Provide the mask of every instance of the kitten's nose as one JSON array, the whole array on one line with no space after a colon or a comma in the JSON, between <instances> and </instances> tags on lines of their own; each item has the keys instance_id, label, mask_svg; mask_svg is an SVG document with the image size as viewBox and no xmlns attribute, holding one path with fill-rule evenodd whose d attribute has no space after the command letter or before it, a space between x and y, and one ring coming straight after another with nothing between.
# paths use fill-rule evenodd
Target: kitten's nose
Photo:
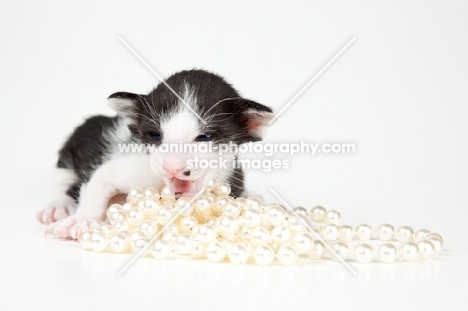
<instances>
[{"instance_id":1,"label":"kitten's nose","mask_svg":"<svg viewBox=\"0 0 468 311\"><path fill-rule=\"evenodd\" d=\"M175 176L180 169L176 168L172 168L164 166L164 168L172 177L176 177Z\"/></svg>"}]
</instances>

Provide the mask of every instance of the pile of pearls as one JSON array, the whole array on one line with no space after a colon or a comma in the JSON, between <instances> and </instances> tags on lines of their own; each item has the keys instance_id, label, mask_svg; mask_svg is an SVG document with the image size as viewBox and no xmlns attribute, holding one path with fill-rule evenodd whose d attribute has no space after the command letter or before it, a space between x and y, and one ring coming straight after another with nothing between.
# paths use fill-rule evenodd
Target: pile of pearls
<instances>
[{"instance_id":1,"label":"pile of pearls","mask_svg":"<svg viewBox=\"0 0 468 311\"><path fill-rule=\"evenodd\" d=\"M136 253L161 260L176 256L184 256L216 262L228 261L238 265L252 262L261 265L269 265L276 260L283 265L292 265L301 257L317 260L328 258L337 260L337 256L344 260L354 260L360 263L371 262L375 257L383 263L391 263L399 259L403 261L412 261L431 258L442 251L443 237L424 228L416 231L406 226L395 229L392 225L384 224L374 230L366 223L355 227L341 225L341 213L318 206L308 210L303 207L295 207L292 212L276 203L264 204L256 197L230 197L231 189L229 184L210 182L203 194L195 198L183 197L176 199L167 187L162 188L132 189L128 194L126 204L112 204L106 212L107 220L101 227L83 233L78 241L83 249L99 252ZM375 249L370 243L372 239L386 242ZM313 223L319 224L318 229L312 229Z\"/></svg>"}]
</instances>

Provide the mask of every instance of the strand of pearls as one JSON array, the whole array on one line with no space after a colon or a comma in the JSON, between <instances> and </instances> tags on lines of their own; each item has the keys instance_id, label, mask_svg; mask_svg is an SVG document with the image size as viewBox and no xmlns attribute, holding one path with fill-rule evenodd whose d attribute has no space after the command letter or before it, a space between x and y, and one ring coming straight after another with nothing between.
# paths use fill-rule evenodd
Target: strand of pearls
<instances>
[{"instance_id":1,"label":"strand of pearls","mask_svg":"<svg viewBox=\"0 0 468 311\"><path fill-rule=\"evenodd\" d=\"M341 213L318 206L308 210L303 207L294 207L294 214L277 204L262 204L259 199L251 197L230 197L231 187L225 183L216 184L212 182L205 193L188 206L180 216L161 233L162 228L171 222L174 216L187 206L192 198L184 197L175 199L168 188L132 189L129 193L125 204L112 204L107 211L107 222L97 229L83 233L79 241L82 248L98 252L107 251L117 253L137 253L147 246L147 251L142 255L162 260L175 255L201 259L205 258L212 262L219 262L227 260L234 264L244 264L250 261L260 265L269 265L276 260L283 265L292 265L301 257L307 257L313 260L329 258L337 260L333 252L328 251L324 243L328 243L336 254L345 260L354 260L360 263L367 263L375 259L385 263L392 263L399 259L406 261L424 260L437 255L443 250L443 237L424 228L416 231L406 226L395 229L392 225L383 224L374 231L370 225L362 224L356 227L341 225ZM374 249L371 242L374 234L384 244ZM315 223L320 226L312 232L304 223L311 225Z\"/></svg>"}]
</instances>

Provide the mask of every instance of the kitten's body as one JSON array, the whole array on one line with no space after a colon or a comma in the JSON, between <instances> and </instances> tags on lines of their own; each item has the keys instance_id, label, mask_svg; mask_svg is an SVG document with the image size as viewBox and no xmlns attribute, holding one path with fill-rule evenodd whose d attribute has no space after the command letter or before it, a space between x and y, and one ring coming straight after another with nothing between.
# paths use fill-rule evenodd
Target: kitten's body
<instances>
[{"instance_id":1,"label":"kitten's body","mask_svg":"<svg viewBox=\"0 0 468 311\"><path fill-rule=\"evenodd\" d=\"M165 144L206 144L210 142L215 145L232 142L238 144L261 140L261 131L272 116L271 109L252 101L240 97L236 90L217 75L201 70L190 70L175 74L159 85L147 96L123 92L112 94L109 98L109 105L118 113L116 117L94 116L77 128L60 151L57 167L59 172L57 192L53 203L38 215L40 221L50 225L48 231L59 237L70 238L78 238L80 234L98 221L103 219L109 202L115 195L127 193L131 187L160 187L167 185L171 187L177 196L193 196L211 180L231 183L232 195L239 196L243 190L243 172L232 165L237 155L231 152L222 154L222 158L229 166L212 169L202 169L187 166L187 161L196 157L207 159L216 159L220 156L215 152L209 154L179 153L175 154L138 152L134 153L121 153L118 144L150 144L160 148ZM175 91L180 97L176 96L169 88Z\"/></svg>"}]
</instances>

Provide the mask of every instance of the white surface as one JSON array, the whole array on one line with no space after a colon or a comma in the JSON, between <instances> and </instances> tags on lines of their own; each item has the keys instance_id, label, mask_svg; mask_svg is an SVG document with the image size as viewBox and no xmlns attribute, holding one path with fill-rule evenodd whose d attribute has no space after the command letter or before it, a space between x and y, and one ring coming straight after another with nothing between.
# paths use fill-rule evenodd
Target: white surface
<instances>
[{"instance_id":1,"label":"white surface","mask_svg":"<svg viewBox=\"0 0 468 311\"><path fill-rule=\"evenodd\" d=\"M3 213L0 221L3 244L0 266L3 310L38 309L118 309L153 308L166 310L199 309L213 310L310 309L391 310L462 310L468 307L466 300L468 246L466 235L468 168L467 164L468 98L466 87L468 80L467 1L356 1L352 2L296 1L280 4L267 1L224 3L164 2L147 1L144 5L120 1L79 3L3 1L0 5L0 88L3 111L0 115L2 151L1 174ZM357 40L276 122L265 139L271 142L355 142L358 151L352 155L294 156L289 170L269 173L249 172L247 186L273 200L266 187L273 187L292 205L314 206L318 204L341 211L346 223L354 225L364 222L376 226L384 222L428 228L441 233L447 242L444 252L439 259L415 263L352 265L358 272L357 278L336 262L314 262L295 267L241 267L203 262L139 260L120 278L115 274L127 260L126 256L98 254L82 251L76 243L43 239L43 227L35 222L34 214L46 205L57 151L66 136L84 117L98 113L110 114L104 99L115 91L146 92L157 83L156 78L116 39L121 34L163 77L181 69L196 67L212 70L223 75L246 96L279 110L355 35Z\"/></svg>"}]
</instances>

